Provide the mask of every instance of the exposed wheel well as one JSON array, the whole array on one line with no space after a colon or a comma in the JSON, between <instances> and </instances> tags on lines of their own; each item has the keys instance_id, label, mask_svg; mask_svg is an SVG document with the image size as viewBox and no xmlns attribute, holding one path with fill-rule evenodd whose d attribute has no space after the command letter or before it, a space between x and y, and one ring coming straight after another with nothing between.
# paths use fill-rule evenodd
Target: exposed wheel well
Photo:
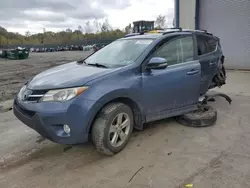
<instances>
[{"instance_id":1,"label":"exposed wheel well","mask_svg":"<svg viewBox=\"0 0 250 188\"><path fill-rule=\"evenodd\" d=\"M139 129L137 130L142 130L143 128L143 124L142 113L136 102L132 100L129 98L124 97L120 97L115 99L114 99L104 104L101 108L96 114L91 125L91 127L89 131L91 134L92 126L92 125L97 116L104 106L108 105L107 104L119 102L123 103L127 105L132 109L134 117L134 124L135 122L134 128Z\"/></svg>"}]
</instances>

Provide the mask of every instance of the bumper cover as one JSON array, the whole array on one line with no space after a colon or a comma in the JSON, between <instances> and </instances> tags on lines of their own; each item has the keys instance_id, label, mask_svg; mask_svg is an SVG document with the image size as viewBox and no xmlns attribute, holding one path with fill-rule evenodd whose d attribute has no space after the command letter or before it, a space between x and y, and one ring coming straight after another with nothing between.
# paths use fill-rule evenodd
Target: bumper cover
<instances>
[{"instance_id":1,"label":"bumper cover","mask_svg":"<svg viewBox=\"0 0 250 188\"><path fill-rule=\"evenodd\" d=\"M28 103L20 102L15 98L13 106L13 112L16 117L22 122L26 125L33 129L41 135L46 138L54 142L61 144L78 144L87 142L89 134L88 130L89 124L91 120L92 114L89 113L93 112L90 110L94 103L91 101L82 101L77 104L71 101L70 103ZM63 130L63 125L65 124L69 125L71 129L71 134L66 134Z\"/></svg>"}]
</instances>

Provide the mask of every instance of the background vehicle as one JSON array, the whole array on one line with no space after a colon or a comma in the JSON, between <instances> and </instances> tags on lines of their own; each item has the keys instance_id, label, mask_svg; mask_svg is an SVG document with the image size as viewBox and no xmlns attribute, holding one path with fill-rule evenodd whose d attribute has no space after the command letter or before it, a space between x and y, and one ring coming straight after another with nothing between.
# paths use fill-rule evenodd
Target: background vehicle
<instances>
[{"instance_id":1,"label":"background vehicle","mask_svg":"<svg viewBox=\"0 0 250 188\"><path fill-rule=\"evenodd\" d=\"M43 136L55 142L65 144L75 144L87 142L90 135L97 150L102 153L112 155L120 151L125 147L134 128L142 131L144 123L174 116L178 116L197 109L200 103L199 99L211 88L225 84L225 77L222 78L224 57L218 38L204 31L194 31L178 29L152 34L142 33L120 39L108 45L82 60L59 66L43 72L34 77L21 89L14 102L14 114L24 123L35 130Z\"/></svg>"}]
</instances>

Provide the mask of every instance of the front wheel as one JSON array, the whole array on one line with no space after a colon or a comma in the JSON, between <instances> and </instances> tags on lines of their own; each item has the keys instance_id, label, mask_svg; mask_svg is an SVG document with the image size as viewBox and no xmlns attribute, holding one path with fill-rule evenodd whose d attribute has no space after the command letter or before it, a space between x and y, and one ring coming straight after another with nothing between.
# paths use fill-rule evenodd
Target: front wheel
<instances>
[{"instance_id":1,"label":"front wheel","mask_svg":"<svg viewBox=\"0 0 250 188\"><path fill-rule=\"evenodd\" d=\"M108 155L113 155L121 151L126 145L133 130L133 113L130 107L122 103L112 103L105 106L98 115L93 124L92 131L92 137L93 143L97 150L102 153Z\"/></svg>"}]
</instances>

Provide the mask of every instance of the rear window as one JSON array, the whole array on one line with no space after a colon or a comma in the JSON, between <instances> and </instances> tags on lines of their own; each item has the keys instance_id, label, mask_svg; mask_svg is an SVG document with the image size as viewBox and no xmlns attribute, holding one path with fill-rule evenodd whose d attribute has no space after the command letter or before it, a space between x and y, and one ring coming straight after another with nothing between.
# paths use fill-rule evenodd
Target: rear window
<instances>
[{"instance_id":1,"label":"rear window","mask_svg":"<svg viewBox=\"0 0 250 188\"><path fill-rule=\"evenodd\" d=\"M218 42L214 37L207 36L201 35L197 35L197 40L198 50L198 54L199 56L202 55L210 53L216 50L216 49Z\"/></svg>"}]
</instances>

